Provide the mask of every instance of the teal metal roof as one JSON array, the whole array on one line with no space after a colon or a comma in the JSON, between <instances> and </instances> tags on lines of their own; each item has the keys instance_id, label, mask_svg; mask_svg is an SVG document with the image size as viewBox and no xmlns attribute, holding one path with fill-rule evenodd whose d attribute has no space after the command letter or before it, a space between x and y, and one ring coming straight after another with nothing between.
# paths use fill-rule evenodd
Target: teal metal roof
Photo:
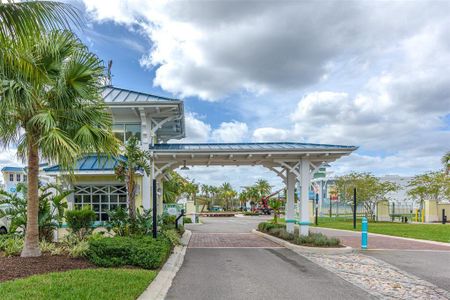
<instances>
[{"instance_id":1,"label":"teal metal roof","mask_svg":"<svg viewBox=\"0 0 450 300\"><path fill-rule=\"evenodd\" d=\"M25 167L14 167L6 166L1 169L2 172L23 172L25 171Z\"/></svg>"},{"instance_id":2,"label":"teal metal roof","mask_svg":"<svg viewBox=\"0 0 450 300\"><path fill-rule=\"evenodd\" d=\"M138 103L142 102L165 101L181 101L178 99L158 96L150 94L139 92L121 88L110 86L105 86L102 92L102 97L106 103Z\"/></svg>"},{"instance_id":3,"label":"teal metal roof","mask_svg":"<svg viewBox=\"0 0 450 300\"><path fill-rule=\"evenodd\" d=\"M156 144L152 147L150 146L151 150L171 152L169 151L284 151L305 151L328 150L355 150L359 147L353 146L322 144L303 143L291 142L267 142L263 143L203 143L181 144Z\"/></svg>"},{"instance_id":4,"label":"teal metal roof","mask_svg":"<svg viewBox=\"0 0 450 300\"><path fill-rule=\"evenodd\" d=\"M113 157L109 157L105 155L98 155L94 154L92 155L88 155L78 159L72 171L78 172L101 171L113 171L116 166L120 160L126 160L122 156L118 158ZM44 169L45 172L60 172L61 170L60 165L55 165Z\"/></svg>"}]
</instances>

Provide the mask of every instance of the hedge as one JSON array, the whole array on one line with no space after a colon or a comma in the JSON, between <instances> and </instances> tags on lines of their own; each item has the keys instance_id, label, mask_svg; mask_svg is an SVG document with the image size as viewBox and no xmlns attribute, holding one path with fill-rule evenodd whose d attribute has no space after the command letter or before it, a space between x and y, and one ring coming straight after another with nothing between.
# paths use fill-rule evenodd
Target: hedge
<instances>
[{"instance_id":1,"label":"hedge","mask_svg":"<svg viewBox=\"0 0 450 300\"><path fill-rule=\"evenodd\" d=\"M172 247L170 240L166 236L161 236L156 239L147 236L127 237L115 236L117 237L106 238L90 241L89 246L88 259L97 266L106 267L115 267L129 265L141 267L145 269L156 269L161 267L167 259L170 254Z\"/></svg>"}]
</instances>

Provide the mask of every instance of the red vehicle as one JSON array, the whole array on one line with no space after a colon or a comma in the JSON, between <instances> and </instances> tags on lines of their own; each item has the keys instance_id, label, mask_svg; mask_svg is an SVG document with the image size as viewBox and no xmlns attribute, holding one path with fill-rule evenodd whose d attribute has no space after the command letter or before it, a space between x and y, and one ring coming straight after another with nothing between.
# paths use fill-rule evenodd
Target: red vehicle
<instances>
[{"instance_id":1,"label":"red vehicle","mask_svg":"<svg viewBox=\"0 0 450 300\"><path fill-rule=\"evenodd\" d=\"M282 191L284 188L281 189L271 194L261 198L260 205L259 209L258 209L261 213L266 215L270 215L272 210L271 209L268 204L269 199Z\"/></svg>"}]
</instances>

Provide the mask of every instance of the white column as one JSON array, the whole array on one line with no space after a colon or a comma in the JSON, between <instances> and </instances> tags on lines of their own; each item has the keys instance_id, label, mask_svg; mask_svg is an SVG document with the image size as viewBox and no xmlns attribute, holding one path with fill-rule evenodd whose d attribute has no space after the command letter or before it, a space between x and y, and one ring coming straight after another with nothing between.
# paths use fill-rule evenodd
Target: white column
<instances>
[{"instance_id":1,"label":"white column","mask_svg":"<svg viewBox=\"0 0 450 300\"><path fill-rule=\"evenodd\" d=\"M150 134L152 123L151 125L151 120L148 120L144 110L143 109L140 111L141 117L141 149L147 151L149 150ZM141 189L142 197L142 206L147 210L151 208L151 180L149 175L144 172L142 180L142 185Z\"/></svg>"},{"instance_id":2,"label":"white column","mask_svg":"<svg viewBox=\"0 0 450 300\"><path fill-rule=\"evenodd\" d=\"M294 174L288 170L286 170L286 177L287 193L286 198L287 196L286 207L286 228L289 233L293 233L294 231L295 217L295 210L294 206L295 198L295 188L296 178L295 174Z\"/></svg>"},{"instance_id":3,"label":"white column","mask_svg":"<svg viewBox=\"0 0 450 300\"><path fill-rule=\"evenodd\" d=\"M323 195L323 189L324 183L323 185L323 180L320 180L319 183L319 207L318 205L319 216L322 216L322 211Z\"/></svg>"},{"instance_id":4,"label":"white column","mask_svg":"<svg viewBox=\"0 0 450 300\"><path fill-rule=\"evenodd\" d=\"M158 215L162 215L163 213L163 187L162 176L159 176L157 179L157 201L157 209Z\"/></svg>"},{"instance_id":5,"label":"white column","mask_svg":"<svg viewBox=\"0 0 450 300\"><path fill-rule=\"evenodd\" d=\"M299 235L308 235L309 233L310 214L309 207L309 189L311 182L310 173L310 169L309 160L302 158L300 168L300 181L301 185L300 202L300 230Z\"/></svg>"}]
</instances>

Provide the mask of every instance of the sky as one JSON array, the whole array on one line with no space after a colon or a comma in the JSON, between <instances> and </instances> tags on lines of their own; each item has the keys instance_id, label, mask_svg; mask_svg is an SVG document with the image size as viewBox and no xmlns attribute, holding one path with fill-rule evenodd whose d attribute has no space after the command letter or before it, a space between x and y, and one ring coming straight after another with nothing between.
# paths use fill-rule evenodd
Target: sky
<instances>
[{"instance_id":1,"label":"sky","mask_svg":"<svg viewBox=\"0 0 450 300\"><path fill-rule=\"evenodd\" d=\"M91 50L106 62L112 58L113 85L134 90L183 99L185 103L187 136L184 142L236 142L291 141L351 145L360 147L355 153L332 164L331 170L338 175L352 171L371 172L376 175L395 174L408 176L441 168L440 158L450 147L450 38L450 2L440 1L237 1L213 1L80 0L69 2L80 9L87 23L79 35ZM198 168L182 173L202 183L219 184L228 180L236 188L249 184L261 177L269 178L276 187L282 183L270 171L254 167L226 168ZM14 149L0 153L0 165L15 163Z\"/></svg>"}]
</instances>

